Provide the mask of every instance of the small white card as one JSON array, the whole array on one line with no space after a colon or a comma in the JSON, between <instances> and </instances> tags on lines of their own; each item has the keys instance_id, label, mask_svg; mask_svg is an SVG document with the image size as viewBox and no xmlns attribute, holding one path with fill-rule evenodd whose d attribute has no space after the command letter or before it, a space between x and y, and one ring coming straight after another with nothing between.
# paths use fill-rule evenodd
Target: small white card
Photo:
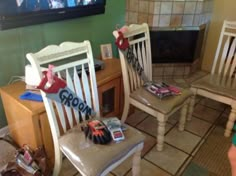
<instances>
[{"instance_id":1,"label":"small white card","mask_svg":"<svg viewBox=\"0 0 236 176\"><path fill-rule=\"evenodd\" d=\"M125 137L122 130L121 129L121 124L120 120L116 117L111 117L113 118L109 118L102 120L103 122L107 127L111 133L113 140L117 142L118 141L124 140L125 138Z\"/></svg>"}]
</instances>

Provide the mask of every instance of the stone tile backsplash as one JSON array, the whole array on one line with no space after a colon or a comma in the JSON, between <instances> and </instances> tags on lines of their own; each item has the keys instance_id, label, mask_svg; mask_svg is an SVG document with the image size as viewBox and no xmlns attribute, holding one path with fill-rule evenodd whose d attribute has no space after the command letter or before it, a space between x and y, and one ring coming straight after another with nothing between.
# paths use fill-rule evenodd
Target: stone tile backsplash
<instances>
[{"instance_id":1,"label":"stone tile backsplash","mask_svg":"<svg viewBox=\"0 0 236 176\"><path fill-rule=\"evenodd\" d=\"M150 27L192 27L199 26L206 23L210 20L211 16L212 8L213 4L213 0L126 0L126 24L137 23L141 23L145 22L149 24Z\"/></svg>"},{"instance_id":2,"label":"stone tile backsplash","mask_svg":"<svg viewBox=\"0 0 236 176\"><path fill-rule=\"evenodd\" d=\"M168 78L185 78L189 76L189 75L195 73L198 69L199 71L200 67L199 60L196 60L192 63L170 63L156 64L152 64L152 71L153 79L154 81L161 80Z\"/></svg>"},{"instance_id":3,"label":"stone tile backsplash","mask_svg":"<svg viewBox=\"0 0 236 176\"><path fill-rule=\"evenodd\" d=\"M169 28L194 27L198 27L209 22L211 18L211 14L213 6L213 0L126 0L126 24L139 23L148 23L151 30L158 30L161 28ZM152 64L153 70L153 80L167 79L172 78L182 78L186 77L190 74L196 72L200 67L200 57L192 63L174 63Z\"/></svg>"}]
</instances>

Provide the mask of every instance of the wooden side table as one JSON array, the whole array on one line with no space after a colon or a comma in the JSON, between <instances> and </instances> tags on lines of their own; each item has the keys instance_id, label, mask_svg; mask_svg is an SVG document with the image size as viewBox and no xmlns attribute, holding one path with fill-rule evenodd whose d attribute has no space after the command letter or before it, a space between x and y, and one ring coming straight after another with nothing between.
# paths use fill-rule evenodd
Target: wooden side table
<instances>
[{"instance_id":1,"label":"wooden side table","mask_svg":"<svg viewBox=\"0 0 236 176\"><path fill-rule=\"evenodd\" d=\"M4 108L8 123L8 126L11 134L16 143L21 146L24 144L27 144L34 149L40 146L44 146L51 165L54 163L54 151L53 146L52 137L49 125L46 112L43 103L39 102L32 101L26 100L20 100L19 97L25 90L25 82L16 82L16 83L2 87L0 88L0 92L3 103ZM121 108L122 103L120 101L123 88L121 82L122 78L121 77L122 73L121 72L120 61L117 59L110 59L105 61L105 68L102 70L96 72L97 84L98 87L99 101L101 109L101 116L105 117L110 116L120 116L123 108Z\"/></svg>"}]
</instances>

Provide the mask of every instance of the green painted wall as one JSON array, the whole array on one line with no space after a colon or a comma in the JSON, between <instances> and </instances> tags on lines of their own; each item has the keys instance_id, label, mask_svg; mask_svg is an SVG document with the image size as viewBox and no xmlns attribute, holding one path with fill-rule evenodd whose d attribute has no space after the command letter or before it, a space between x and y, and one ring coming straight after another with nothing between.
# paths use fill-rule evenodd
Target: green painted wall
<instances>
[{"instance_id":1,"label":"green painted wall","mask_svg":"<svg viewBox=\"0 0 236 176\"><path fill-rule=\"evenodd\" d=\"M100 53L100 44L111 43L113 44L113 51L115 51L114 40L112 32L115 28L116 24L124 25L125 19L125 0L107 0L106 9L105 14L87 17L64 21L50 23L19 28L4 31L0 31L0 86L6 85L12 76L19 75L24 76L24 68L26 61L25 57L26 53L31 52L35 52L46 46L50 44L59 44L64 41L77 41L90 40L93 48L94 57L99 57ZM7 124L4 111L1 100L0 101L0 128Z\"/></svg>"}]
</instances>

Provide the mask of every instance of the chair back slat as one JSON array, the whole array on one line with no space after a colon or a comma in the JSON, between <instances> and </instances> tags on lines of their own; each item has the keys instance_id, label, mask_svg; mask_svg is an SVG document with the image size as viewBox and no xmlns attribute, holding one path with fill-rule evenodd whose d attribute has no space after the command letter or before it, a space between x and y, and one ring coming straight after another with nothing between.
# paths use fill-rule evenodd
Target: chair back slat
<instances>
[{"instance_id":1,"label":"chair back slat","mask_svg":"<svg viewBox=\"0 0 236 176\"><path fill-rule=\"evenodd\" d=\"M141 46L142 52L141 51L142 55L143 60L142 58L142 64L141 65L145 72L145 75L148 75L149 73L148 68L147 57L148 59L147 52L145 42L143 42L145 41L141 42Z\"/></svg>"},{"instance_id":2,"label":"chair back slat","mask_svg":"<svg viewBox=\"0 0 236 176\"><path fill-rule=\"evenodd\" d=\"M74 85L72 80L71 75L68 69L66 69L66 78L67 86L71 91L75 92ZM73 126L73 121L72 110L74 110L69 107L65 106L65 108L66 112L70 127L71 129Z\"/></svg>"},{"instance_id":3,"label":"chair back slat","mask_svg":"<svg viewBox=\"0 0 236 176\"><path fill-rule=\"evenodd\" d=\"M91 107L92 106L91 103L91 99L90 88L88 80L87 74L85 70L84 65L82 65L82 73L81 71L82 76L81 76L83 84L83 88L85 96L85 100L87 104Z\"/></svg>"},{"instance_id":4,"label":"chair back slat","mask_svg":"<svg viewBox=\"0 0 236 176\"><path fill-rule=\"evenodd\" d=\"M232 65L230 69L230 75L231 77L235 77L236 72L235 74L236 70L236 53L235 53L232 60Z\"/></svg>"},{"instance_id":5,"label":"chair back slat","mask_svg":"<svg viewBox=\"0 0 236 176\"><path fill-rule=\"evenodd\" d=\"M138 78L137 72L135 70L133 66L131 67L132 69L132 78L134 85L134 89L135 91L138 86L137 82ZM138 49L136 49L136 45L134 44L132 45L134 56L135 54L135 58L138 58ZM131 63L132 65L135 63Z\"/></svg>"},{"instance_id":6,"label":"chair back slat","mask_svg":"<svg viewBox=\"0 0 236 176\"><path fill-rule=\"evenodd\" d=\"M92 50L91 45L88 45L88 52L85 54L87 54L87 58L90 58L89 60L89 64L90 66L88 67L90 78L89 76L91 92L92 98L92 102L93 104L91 106L94 110L96 113L96 117L100 117L100 111L98 97L97 82L95 73L94 60L92 59L91 58L93 58Z\"/></svg>"},{"instance_id":7,"label":"chair back slat","mask_svg":"<svg viewBox=\"0 0 236 176\"><path fill-rule=\"evenodd\" d=\"M151 45L150 38L150 34L149 32L145 32L145 36L146 40L145 41L146 57L146 63L147 63L145 71L147 70L147 75L146 75L149 80L151 81L152 79L152 60ZM148 27L147 30L149 30Z\"/></svg>"},{"instance_id":8,"label":"chair back slat","mask_svg":"<svg viewBox=\"0 0 236 176\"><path fill-rule=\"evenodd\" d=\"M80 99L84 101L84 97L83 97L81 85L77 70L76 66L75 68L74 66L74 72L73 79L75 83L76 81L76 84L74 84L75 90L76 95L79 97L80 97ZM85 115L80 113L76 110L74 110L75 118L77 125L80 122L85 120Z\"/></svg>"},{"instance_id":9,"label":"chair back slat","mask_svg":"<svg viewBox=\"0 0 236 176\"><path fill-rule=\"evenodd\" d=\"M128 79L130 86L130 90L128 91L132 91L131 92L135 90L134 85L135 87L134 83L133 74L134 76L133 71L134 73L133 69L132 65L131 65L127 63L126 63L127 71L128 74L127 74L129 81ZM123 61L125 62L127 62L128 61Z\"/></svg>"},{"instance_id":10,"label":"chair back slat","mask_svg":"<svg viewBox=\"0 0 236 176\"><path fill-rule=\"evenodd\" d=\"M228 73L230 73L231 73L230 71L230 67L233 65L231 65L234 59L236 44L236 38L234 38L230 47L228 55L226 61L224 71L224 76L227 76L225 75L229 74L230 77L233 75Z\"/></svg>"},{"instance_id":11,"label":"chair back slat","mask_svg":"<svg viewBox=\"0 0 236 176\"><path fill-rule=\"evenodd\" d=\"M139 53L138 51L139 56L138 59L141 67L143 68L146 66L144 66L146 62L145 63L146 59L146 54L144 41L143 40L140 44L136 44L138 45Z\"/></svg>"},{"instance_id":12,"label":"chair back slat","mask_svg":"<svg viewBox=\"0 0 236 176\"><path fill-rule=\"evenodd\" d=\"M137 47L138 53L137 51L138 56L137 56L139 64L140 64L143 69L143 53L141 52L143 52L141 44L142 43L138 44L137 43ZM137 83L137 87L140 87L141 85L141 78L137 73L136 71Z\"/></svg>"},{"instance_id":13,"label":"chair back slat","mask_svg":"<svg viewBox=\"0 0 236 176\"><path fill-rule=\"evenodd\" d=\"M223 73L223 68L225 64L228 52L228 49L230 45L230 38L228 35L228 37L223 48L222 55L219 66L218 73L219 74L221 75L222 71Z\"/></svg>"},{"instance_id":14,"label":"chair back slat","mask_svg":"<svg viewBox=\"0 0 236 176\"><path fill-rule=\"evenodd\" d=\"M56 102L52 102L54 103L58 114L57 115L61 117L57 119L58 126L62 126L61 127L60 129L62 130L61 133L64 133L66 130L66 121L65 112L64 114L65 109L64 105L61 104L61 103L54 101ZM63 75L62 77L61 72L55 72L60 79L63 79Z\"/></svg>"},{"instance_id":15,"label":"chair back slat","mask_svg":"<svg viewBox=\"0 0 236 176\"><path fill-rule=\"evenodd\" d=\"M236 45L236 22L228 21L224 21L221 32L217 48L211 72L211 74L216 74L224 76L235 77L235 73L236 63L235 59Z\"/></svg>"}]
</instances>

